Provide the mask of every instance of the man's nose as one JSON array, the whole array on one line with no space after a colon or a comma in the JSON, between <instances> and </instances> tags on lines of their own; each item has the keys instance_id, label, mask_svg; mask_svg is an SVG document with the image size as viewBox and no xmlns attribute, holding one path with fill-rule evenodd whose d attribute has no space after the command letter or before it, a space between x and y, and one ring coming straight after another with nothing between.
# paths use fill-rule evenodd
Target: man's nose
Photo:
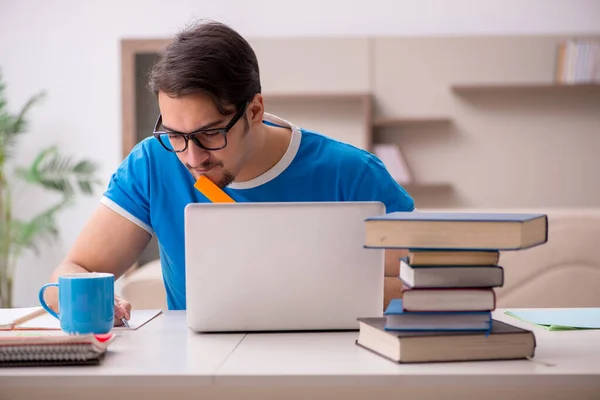
<instances>
[{"instance_id":1,"label":"man's nose","mask_svg":"<svg viewBox=\"0 0 600 400\"><path fill-rule=\"evenodd\" d=\"M208 160L210 155L208 151L198 146L190 140L188 144L187 152L187 162L193 167L199 167Z\"/></svg>"}]
</instances>

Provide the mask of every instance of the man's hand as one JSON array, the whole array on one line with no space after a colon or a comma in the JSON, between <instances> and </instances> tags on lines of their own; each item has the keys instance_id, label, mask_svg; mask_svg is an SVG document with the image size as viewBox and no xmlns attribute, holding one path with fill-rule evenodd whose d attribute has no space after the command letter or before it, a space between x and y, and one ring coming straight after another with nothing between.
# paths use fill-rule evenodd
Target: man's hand
<instances>
[{"instance_id":1,"label":"man's hand","mask_svg":"<svg viewBox=\"0 0 600 400\"><path fill-rule=\"evenodd\" d=\"M408 250L404 249L385 249L385 277L399 277L400 262L400 258L408 256Z\"/></svg>"},{"instance_id":2,"label":"man's hand","mask_svg":"<svg viewBox=\"0 0 600 400\"><path fill-rule=\"evenodd\" d=\"M115 313L115 321L114 326L123 326L123 321L122 323L121 318L125 318L128 322L130 319L130 315L132 307L130 303L125 300L115 296L115 305L114 309Z\"/></svg>"},{"instance_id":3,"label":"man's hand","mask_svg":"<svg viewBox=\"0 0 600 400\"><path fill-rule=\"evenodd\" d=\"M55 270L51 277L51 282L57 282L61 275L76 273L103 272L114 274L115 281L127 271L134 263L151 239L151 235L136 224L125 218L102 203L85 226L64 260ZM115 326L123 326L122 317L129 321L131 309L130 303L115 296L114 312L115 316ZM58 307L58 296L57 291L47 290L47 303L52 307Z\"/></svg>"}]
</instances>

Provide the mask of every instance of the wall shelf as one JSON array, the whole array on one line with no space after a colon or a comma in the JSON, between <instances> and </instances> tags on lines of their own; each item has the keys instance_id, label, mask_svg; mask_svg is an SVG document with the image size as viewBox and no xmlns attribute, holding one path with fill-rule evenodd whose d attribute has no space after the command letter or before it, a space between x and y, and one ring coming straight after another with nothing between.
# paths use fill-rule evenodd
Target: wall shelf
<instances>
[{"instance_id":1,"label":"wall shelf","mask_svg":"<svg viewBox=\"0 0 600 400\"><path fill-rule=\"evenodd\" d=\"M600 161L586 144L597 125L597 106L600 102L600 82L580 84L564 83L555 79L557 47L562 41L572 39L570 35L534 36L515 38L412 38L396 37L374 38L256 38L252 40L261 67L262 89L267 111L296 124L354 144L371 152L377 141L388 141L406 151L405 161L414 160L415 175L420 178L401 185L414 197L419 208L479 205L492 201L500 206L514 206L526 201L541 205L551 194L556 204L569 205L576 199L581 204L592 204L598 197L598 185L583 185L575 197L568 191L556 194L555 185L574 185L572 177L579 172L578 165L584 162L597 169ZM121 64L122 149L124 158L137 143L149 134L156 120L157 110L147 106L156 100L147 89L147 73L152 61L171 39L121 39ZM423 154L418 150L427 141L436 146L446 146L459 161L477 166L482 152L487 152L496 142L497 134L512 142L522 140L525 146L538 146L547 156L533 166L524 154L514 154L508 146L500 146L498 158L509 159L514 168L491 162L486 171L476 167L463 170L451 177L430 177L426 171L418 171L420 164L435 162L437 171L448 169L454 161L448 157L435 159L435 153ZM528 135L535 123L553 137L563 134L567 128L572 147L566 152L557 141L543 141L543 135ZM467 184L471 180L493 179L507 188L492 194L487 187ZM524 197L514 196L529 190L532 183L518 174L521 164L532 170L528 177L535 176L536 192ZM546 172L557 156L565 159L560 177ZM288 62L298 54L321 61L317 66ZM486 101L476 107L461 102L474 102L479 98ZM470 134L468 142L461 138L462 129ZM448 57L452 57L458 62L448 66ZM422 132L428 138L415 137ZM406 57L409 53L420 57ZM377 110L386 110L383 116ZM419 147L410 146L418 141ZM157 252L150 254L155 259Z\"/></svg>"},{"instance_id":2,"label":"wall shelf","mask_svg":"<svg viewBox=\"0 0 600 400\"><path fill-rule=\"evenodd\" d=\"M368 93L341 93L311 92L303 93L261 93L266 101L296 100L321 101L369 101L372 96Z\"/></svg>"},{"instance_id":3,"label":"wall shelf","mask_svg":"<svg viewBox=\"0 0 600 400\"><path fill-rule=\"evenodd\" d=\"M439 117L435 116L433 117L424 117L402 118L396 118L384 117L376 118L373 122L374 128L400 128L419 127L443 125L448 125L453 121L447 117Z\"/></svg>"},{"instance_id":4,"label":"wall shelf","mask_svg":"<svg viewBox=\"0 0 600 400\"><path fill-rule=\"evenodd\" d=\"M415 182L415 183L404 184L400 184L406 191L410 192L427 190L428 191L435 191L450 190L454 187L451 183L447 182L432 182L426 183L428 182L419 183Z\"/></svg>"},{"instance_id":5,"label":"wall shelf","mask_svg":"<svg viewBox=\"0 0 600 400\"><path fill-rule=\"evenodd\" d=\"M304 92L264 91L262 95L268 112L281 115L286 115L287 119L310 130L313 123L333 138L344 141L366 150L371 151L373 143L372 102L372 93L360 91L310 91ZM306 119L308 115L312 115L312 119Z\"/></svg>"},{"instance_id":6,"label":"wall shelf","mask_svg":"<svg viewBox=\"0 0 600 400\"><path fill-rule=\"evenodd\" d=\"M473 84L456 84L451 86L451 90L458 94L474 94L490 92L522 92L567 93L600 93L600 83L563 84L551 82L546 83L487 83Z\"/></svg>"}]
</instances>

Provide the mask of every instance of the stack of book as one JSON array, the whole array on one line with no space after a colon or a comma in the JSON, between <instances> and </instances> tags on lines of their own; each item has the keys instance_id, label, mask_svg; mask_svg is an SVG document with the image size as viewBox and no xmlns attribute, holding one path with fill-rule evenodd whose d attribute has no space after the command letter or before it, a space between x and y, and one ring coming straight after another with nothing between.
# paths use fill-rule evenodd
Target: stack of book
<instances>
[{"instance_id":1,"label":"stack of book","mask_svg":"<svg viewBox=\"0 0 600 400\"><path fill-rule=\"evenodd\" d=\"M401 298L391 300L382 318L359 318L360 332L357 344L399 362L453 361L533 358L535 343L534 333L493 319L492 314L496 307L496 295L494 289L504 284L504 269L498 264L500 251L516 251L547 243L548 227L547 216L542 214L397 212L366 219L366 248L409 249L409 255L400 261L400 278L406 288Z\"/></svg>"},{"instance_id":2,"label":"stack of book","mask_svg":"<svg viewBox=\"0 0 600 400\"><path fill-rule=\"evenodd\" d=\"M555 73L555 79L558 84L573 84L600 83L600 41L594 40L574 39L565 41L559 44L557 54Z\"/></svg>"}]
</instances>

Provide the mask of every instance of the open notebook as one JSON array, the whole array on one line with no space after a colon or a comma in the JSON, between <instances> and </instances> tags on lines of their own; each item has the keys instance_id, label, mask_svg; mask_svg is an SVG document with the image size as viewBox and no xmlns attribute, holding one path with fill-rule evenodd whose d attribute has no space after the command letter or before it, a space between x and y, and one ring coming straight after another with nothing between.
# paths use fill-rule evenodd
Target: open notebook
<instances>
[{"instance_id":1,"label":"open notebook","mask_svg":"<svg viewBox=\"0 0 600 400\"><path fill-rule=\"evenodd\" d=\"M55 318L49 314L41 307L30 307L28 308L6 308L0 309L0 330L60 330L60 322ZM157 316L162 313L162 309L150 310L132 310L128 328L121 326L113 328L116 330L135 330L146 324Z\"/></svg>"}]
</instances>

